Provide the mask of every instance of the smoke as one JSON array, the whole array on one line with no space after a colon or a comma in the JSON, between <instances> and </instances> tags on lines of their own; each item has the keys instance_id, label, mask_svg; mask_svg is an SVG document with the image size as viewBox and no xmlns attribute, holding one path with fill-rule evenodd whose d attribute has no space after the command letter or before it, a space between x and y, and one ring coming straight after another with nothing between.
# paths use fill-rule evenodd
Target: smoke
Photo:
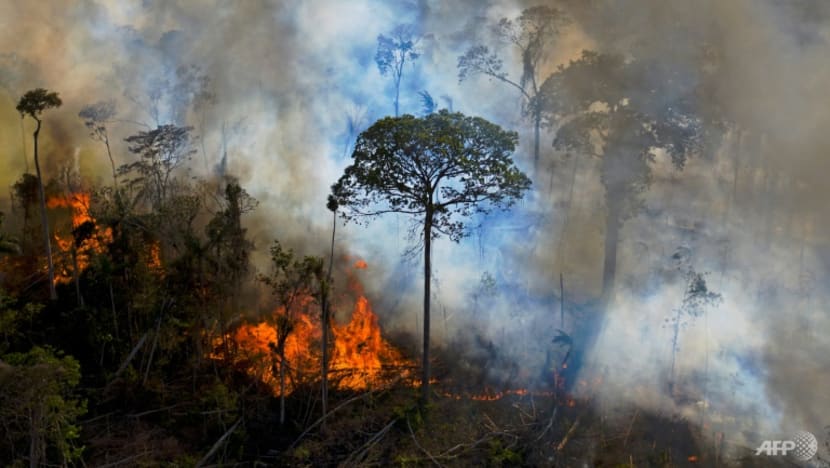
<instances>
[{"instance_id":1,"label":"smoke","mask_svg":"<svg viewBox=\"0 0 830 468\"><path fill-rule=\"evenodd\" d=\"M661 154L653 165L653 183L644 196L644 210L624 224L621 237L616 300L597 331L596 345L586 353L585 377L604 368L603 398L699 416L701 407L723 430L766 433L800 428L819 433L830 417L827 385L828 319L822 308L827 298L827 183L830 116L825 102L830 7L823 1L761 1L563 0L554 4L573 18L554 43L539 73L544 77L588 48L681 69L671 93L696 89L700 115L735 122L708 157L692 160L681 174ZM522 58L493 37L490 25L537 3L530 1L358 1L140 2L88 1L75 2L1 3L0 15L0 182L8 186L23 172L31 155L31 120L22 131L14 103L26 90L41 86L60 92L64 107L46 112L41 154L47 176L56 176L62 164L76 165L89 182L108 182L108 162L100 144L91 140L77 114L83 106L102 100L115 100L119 119L111 125L116 163L130 161L123 138L158 122L181 121L193 126L199 151L191 165L198 175L212 175L223 162L261 204L247 225L261 253L274 237L315 255L325 253L332 220L324 205L329 188L349 162L344 156L357 133L379 117L392 113L394 88L373 63L377 36L402 23L414 23L422 33L420 58L405 68L400 100L403 113L421 112L420 91L428 91L442 107L481 116L522 133L518 164L530 173L531 126L522 116L518 92L481 76L458 83L456 60L471 44L486 43L505 58L505 69L517 76ZM491 344L502 356L491 372L500 378L511 375L514 363L529 382L537 378L549 354L563 352L550 343L559 324L559 275L564 275L567 311L564 329L572 331L591 323L585 312L601 292L605 197L596 159L553 153L551 132L543 132L543 164L533 177L535 191L510 213L490 215L459 245L440 238L435 247L434 334L440 343L463 342L474 355ZM365 227L338 225L338 246L369 261L367 288L384 323L418 334L421 286L419 257L400 258L410 244L407 217L389 216ZM682 301L684 267L707 273L708 286L725 300L681 330L677 376L690 391L689 402L668 397L665 388L671 331L664 323ZM204 89L214 98L200 106L180 101L189 83L178 71L193 65L208 81ZM476 296L485 271L495 280L491 295Z\"/></svg>"}]
</instances>

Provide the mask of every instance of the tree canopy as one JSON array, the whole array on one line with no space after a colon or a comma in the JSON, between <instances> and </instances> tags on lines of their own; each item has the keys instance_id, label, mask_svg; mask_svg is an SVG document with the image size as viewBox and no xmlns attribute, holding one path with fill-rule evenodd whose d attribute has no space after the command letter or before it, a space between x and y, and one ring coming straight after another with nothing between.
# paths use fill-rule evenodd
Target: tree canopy
<instances>
[{"instance_id":1,"label":"tree canopy","mask_svg":"<svg viewBox=\"0 0 830 468\"><path fill-rule=\"evenodd\" d=\"M513 164L511 157L518 140L518 133L503 130L499 126L479 117L471 117L443 110L420 118L410 115L382 118L359 136L352 156L354 161L332 189L343 214L348 220L391 212L418 215L432 214L432 228L456 241L467 233L460 218L475 213L485 213L496 207L509 208L530 186L532 181Z\"/></svg>"},{"instance_id":2,"label":"tree canopy","mask_svg":"<svg viewBox=\"0 0 830 468\"><path fill-rule=\"evenodd\" d=\"M39 122L41 113L47 109L60 107L63 104L57 92L51 92L43 88L36 88L25 93L18 102L16 109L21 115L28 115Z\"/></svg>"}]
</instances>

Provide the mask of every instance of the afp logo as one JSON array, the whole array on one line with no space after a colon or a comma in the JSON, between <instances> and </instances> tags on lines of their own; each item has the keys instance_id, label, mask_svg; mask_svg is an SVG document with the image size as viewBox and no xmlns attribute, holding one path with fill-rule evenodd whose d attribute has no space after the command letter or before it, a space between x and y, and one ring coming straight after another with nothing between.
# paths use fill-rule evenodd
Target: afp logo
<instances>
[{"instance_id":1,"label":"afp logo","mask_svg":"<svg viewBox=\"0 0 830 468\"><path fill-rule=\"evenodd\" d=\"M765 440L756 450L756 455L779 456L786 456L791 454L795 458L802 461L807 461L811 459L816 455L818 448L818 442L816 438L812 433L805 431L799 431L794 434L791 440Z\"/></svg>"}]
</instances>

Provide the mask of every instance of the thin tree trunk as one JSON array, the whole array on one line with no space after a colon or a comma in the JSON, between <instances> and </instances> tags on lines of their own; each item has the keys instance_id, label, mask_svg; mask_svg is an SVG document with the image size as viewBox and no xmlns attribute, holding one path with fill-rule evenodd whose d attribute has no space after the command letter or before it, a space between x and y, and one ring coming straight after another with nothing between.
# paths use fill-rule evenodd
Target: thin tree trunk
<instances>
[{"instance_id":1,"label":"thin tree trunk","mask_svg":"<svg viewBox=\"0 0 830 468\"><path fill-rule=\"evenodd\" d=\"M614 289L617 264L617 252L620 226L619 215L614 207L609 207L606 222L605 245L605 255L603 267L603 277L602 296L603 306L606 308L610 305Z\"/></svg>"},{"instance_id":2,"label":"thin tree trunk","mask_svg":"<svg viewBox=\"0 0 830 468\"><path fill-rule=\"evenodd\" d=\"M30 468L36 468L40 466L40 438L37 433L37 429L39 425L39 415L37 410L32 410L35 412L30 412L30 439L29 454Z\"/></svg>"},{"instance_id":3,"label":"thin tree trunk","mask_svg":"<svg viewBox=\"0 0 830 468\"><path fill-rule=\"evenodd\" d=\"M280 426L284 425L285 419L285 360L284 343L280 350L280 368L279 372L280 388Z\"/></svg>"},{"instance_id":4,"label":"thin tree trunk","mask_svg":"<svg viewBox=\"0 0 830 468\"><path fill-rule=\"evenodd\" d=\"M109 159L111 163L114 186L117 188L118 187L117 178L117 172L113 157L111 151L109 142L108 137L105 133L104 137L104 141Z\"/></svg>"},{"instance_id":5,"label":"thin tree trunk","mask_svg":"<svg viewBox=\"0 0 830 468\"><path fill-rule=\"evenodd\" d=\"M396 85L395 107L395 117L399 117L399 81Z\"/></svg>"},{"instance_id":6,"label":"thin tree trunk","mask_svg":"<svg viewBox=\"0 0 830 468\"><path fill-rule=\"evenodd\" d=\"M564 278L562 273L560 271L560 309L561 327L564 331L565 321L565 303L564 282Z\"/></svg>"},{"instance_id":7,"label":"thin tree trunk","mask_svg":"<svg viewBox=\"0 0 830 468\"><path fill-rule=\"evenodd\" d=\"M21 137L23 153L24 159L25 173L29 174L29 169L28 158L26 153L25 142L25 138L24 121L21 117L20 123Z\"/></svg>"},{"instance_id":8,"label":"thin tree trunk","mask_svg":"<svg viewBox=\"0 0 830 468\"><path fill-rule=\"evenodd\" d=\"M563 253L564 242L571 216L575 186L575 181L579 162L579 158L573 155L573 166L572 170L568 197L565 209L565 218L562 224L561 232L558 240L557 241L557 258L560 263L564 265L564 251Z\"/></svg>"},{"instance_id":9,"label":"thin tree trunk","mask_svg":"<svg viewBox=\"0 0 830 468\"><path fill-rule=\"evenodd\" d=\"M214 444L207 454L196 464L196 468L204 466L224 443L228 438L236 429L244 418L240 417Z\"/></svg>"},{"instance_id":10,"label":"thin tree trunk","mask_svg":"<svg viewBox=\"0 0 830 468\"><path fill-rule=\"evenodd\" d=\"M679 331L680 329L681 311L682 309L678 308L676 314L673 328L672 349L672 355L669 379L669 391L670 395L674 396L675 384L675 378L676 358L678 350Z\"/></svg>"},{"instance_id":11,"label":"thin tree trunk","mask_svg":"<svg viewBox=\"0 0 830 468\"><path fill-rule=\"evenodd\" d=\"M336 210L333 210L333 219L330 258L321 304L322 312L322 367L321 371L322 399L322 417L325 418L327 411L328 383L328 374L329 358L328 354L330 323L329 294L332 282L332 275L336 227Z\"/></svg>"},{"instance_id":12,"label":"thin tree trunk","mask_svg":"<svg viewBox=\"0 0 830 468\"><path fill-rule=\"evenodd\" d=\"M116 340L120 340L119 333L118 322L116 309L115 304L113 288L111 278L108 282L109 293L110 297L112 314L114 329Z\"/></svg>"},{"instance_id":13,"label":"thin tree trunk","mask_svg":"<svg viewBox=\"0 0 830 468\"><path fill-rule=\"evenodd\" d=\"M431 269L431 237L432 213L429 209L426 214L426 218L424 228L424 303L423 336L423 353L422 366L423 370L422 381L422 404L425 405L429 402L430 392L429 388L430 382L430 366L429 355L430 333L430 303Z\"/></svg>"},{"instance_id":14,"label":"thin tree trunk","mask_svg":"<svg viewBox=\"0 0 830 468\"><path fill-rule=\"evenodd\" d=\"M55 287L55 281L54 268L51 249L50 231L48 221L46 207L45 193L39 161L38 144L38 138L41 125L41 121L37 119L37 127L33 134L34 144L34 154L35 166L38 179L39 195L40 199L41 219L46 253L48 265L48 274L50 297L51 300L57 300L57 295Z\"/></svg>"},{"instance_id":15,"label":"thin tree trunk","mask_svg":"<svg viewBox=\"0 0 830 468\"><path fill-rule=\"evenodd\" d=\"M73 277L76 293L79 308L80 307L84 307L84 301L81 292L79 280L79 268L77 258L77 247L73 246L72 250L73 270Z\"/></svg>"},{"instance_id":16,"label":"thin tree trunk","mask_svg":"<svg viewBox=\"0 0 830 468\"><path fill-rule=\"evenodd\" d=\"M402 77L403 69L405 62L405 56L402 58L398 68L396 71L395 84L395 89L396 93L395 98L395 117L399 117L399 95L400 85Z\"/></svg>"},{"instance_id":17,"label":"thin tree trunk","mask_svg":"<svg viewBox=\"0 0 830 468\"><path fill-rule=\"evenodd\" d=\"M540 138L541 116L541 112L537 105L534 111L534 170L538 170L538 166L540 158Z\"/></svg>"}]
</instances>

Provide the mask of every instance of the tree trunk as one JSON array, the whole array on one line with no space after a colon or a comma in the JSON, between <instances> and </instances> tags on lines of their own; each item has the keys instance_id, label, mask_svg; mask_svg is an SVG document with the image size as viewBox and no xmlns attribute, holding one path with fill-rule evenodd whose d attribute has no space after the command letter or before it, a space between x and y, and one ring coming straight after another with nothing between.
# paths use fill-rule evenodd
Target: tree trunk
<instances>
[{"instance_id":1,"label":"tree trunk","mask_svg":"<svg viewBox=\"0 0 830 468\"><path fill-rule=\"evenodd\" d=\"M118 186L117 179L117 171L112 154L107 134L104 137L104 141L109 159L111 163L112 168L113 180L115 188L119 187Z\"/></svg>"},{"instance_id":2,"label":"tree trunk","mask_svg":"<svg viewBox=\"0 0 830 468\"><path fill-rule=\"evenodd\" d=\"M394 105L395 109L395 117L399 117L399 85L400 87L399 80L396 84L396 92Z\"/></svg>"},{"instance_id":3,"label":"tree trunk","mask_svg":"<svg viewBox=\"0 0 830 468\"><path fill-rule=\"evenodd\" d=\"M120 340L119 334L118 321L116 309L112 284L112 280L108 278L108 284L111 306L114 330L116 340Z\"/></svg>"},{"instance_id":4,"label":"tree trunk","mask_svg":"<svg viewBox=\"0 0 830 468\"><path fill-rule=\"evenodd\" d=\"M72 250L73 270L73 277L76 293L79 308L80 307L84 307L84 301L81 292L79 280L79 269L77 257L77 247L73 246Z\"/></svg>"},{"instance_id":5,"label":"tree trunk","mask_svg":"<svg viewBox=\"0 0 830 468\"><path fill-rule=\"evenodd\" d=\"M332 274L334 253L336 226L336 210L333 210L333 217L331 245L330 259L324 287L322 292L323 296L321 301L322 317L322 354L321 377L322 416L324 419L327 414L328 380L328 375L329 357L328 353L330 334L330 312L328 299L332 281Z\"/></svg>"},{"instance_id":6,"label":"tree trunk","mask_svg":"<svg viewBox=\"0 0 830 468\"><path fill-rule=\"evenodd\" d=\"M430 294L431 272L431 240L432 212L428 209L426 214L426 218L424 228L424 308L423 331L423 351L422 366L423 370L422 381L422 404L425 405L429 402L430 392L429 388L430 382L430 366L429 355L430 333Z\"/></svg>"},{"instance_id":7,"label":"tree trunk","mask_svg":"<svg viewBox=\"0 0 830 468\"><path fill-rule=\"evenodd\" d=\"M538 166L540 158L540 138L541 116L541 112L537 105L534 111L534 171L538 170Z\"/></svg>"},{"instance_id":8,"label":"tree trunk","mask_svg":"<svg viewBox=\"0 0 830 468\"><path fill-rule=\"evenodd\" d=\"M55 286L54 268L51 249L50 231L47 216L45 194L41 171L39 163L38 142L38 138L41 125L41 121L37 119L37 127L33 134L34 144L34 155L35 165L38 181L41 215L41 219L48 266L48 274L50 297L51 300L57 300L57 296Z\"/></svg>"},{"instance_id":9,"label":"tree trunk","mask_svg":"<svg viewBox=\"0 0 830 468\"><path fill-rule=\"evenodd\" d=\"M618 211L613 207L609 207L606 220L606 227L604 253L602 298L603 307L606 308L610 305L614 289L617 263L617 250L619 238L620 218Z\"/></svg>"},{"instance_id":10,"label":"tree trunk","mask_svg":"<svg viewBox=\"0 0 830 468\"><path fill-rule=\"evenodd\" d=\"M279 371L280 389L280 426L283 426L285 421L285 359L284 344L280 349L279 356L280 354L280 367Z\"/></svg>"},{"instance_id":11,"label":"tree trunk","mask_svg":"<svg viewBox=\"0 0 830 468\"><path fill-rule=\"evenodd\" d=\"M561 327L564 331L565 323L565 303L564 282L564 278L563 273L560 272L560 309Z\"/></svg>"},{"instance_id":12,"label":"tree trunk","mask_svg":"<svg viewBox=\"0 0 830 468\"><path fill-rule=\"evenodd\" d=\"M682 309L678 308L674 320L673 329L671 362L669 380L669 394L674 397L675 383L675 378L676 358L678 350L678 346L680 326L681 314Z\"/></svg>"},{"instance_id":13,"label":"tree trunk","mask_svg":"<svg viewBox=\"0 0 830 468\"><path fill-rule=\"evenodd\" d=\"M40 460L41 448L40 446L41 438L38 433L40 423L39 410L35 409L33 414L30 410L30 425L29 430L30 434L29 455L30 468L36 468L40 466Z\"/></svg>"},{"instance_id":14,"label":"tree trunk","mask_svg":"<svg viewBox=\"0 0 830 468\"><path fill-rule=\"evenodd\" d=\"M29 167L28 160L26 152L25 143L24 119L21 116L20 123L21 137L24 160L25 172L27 175L29 172Z\"/></svg>"}]
</instances>

